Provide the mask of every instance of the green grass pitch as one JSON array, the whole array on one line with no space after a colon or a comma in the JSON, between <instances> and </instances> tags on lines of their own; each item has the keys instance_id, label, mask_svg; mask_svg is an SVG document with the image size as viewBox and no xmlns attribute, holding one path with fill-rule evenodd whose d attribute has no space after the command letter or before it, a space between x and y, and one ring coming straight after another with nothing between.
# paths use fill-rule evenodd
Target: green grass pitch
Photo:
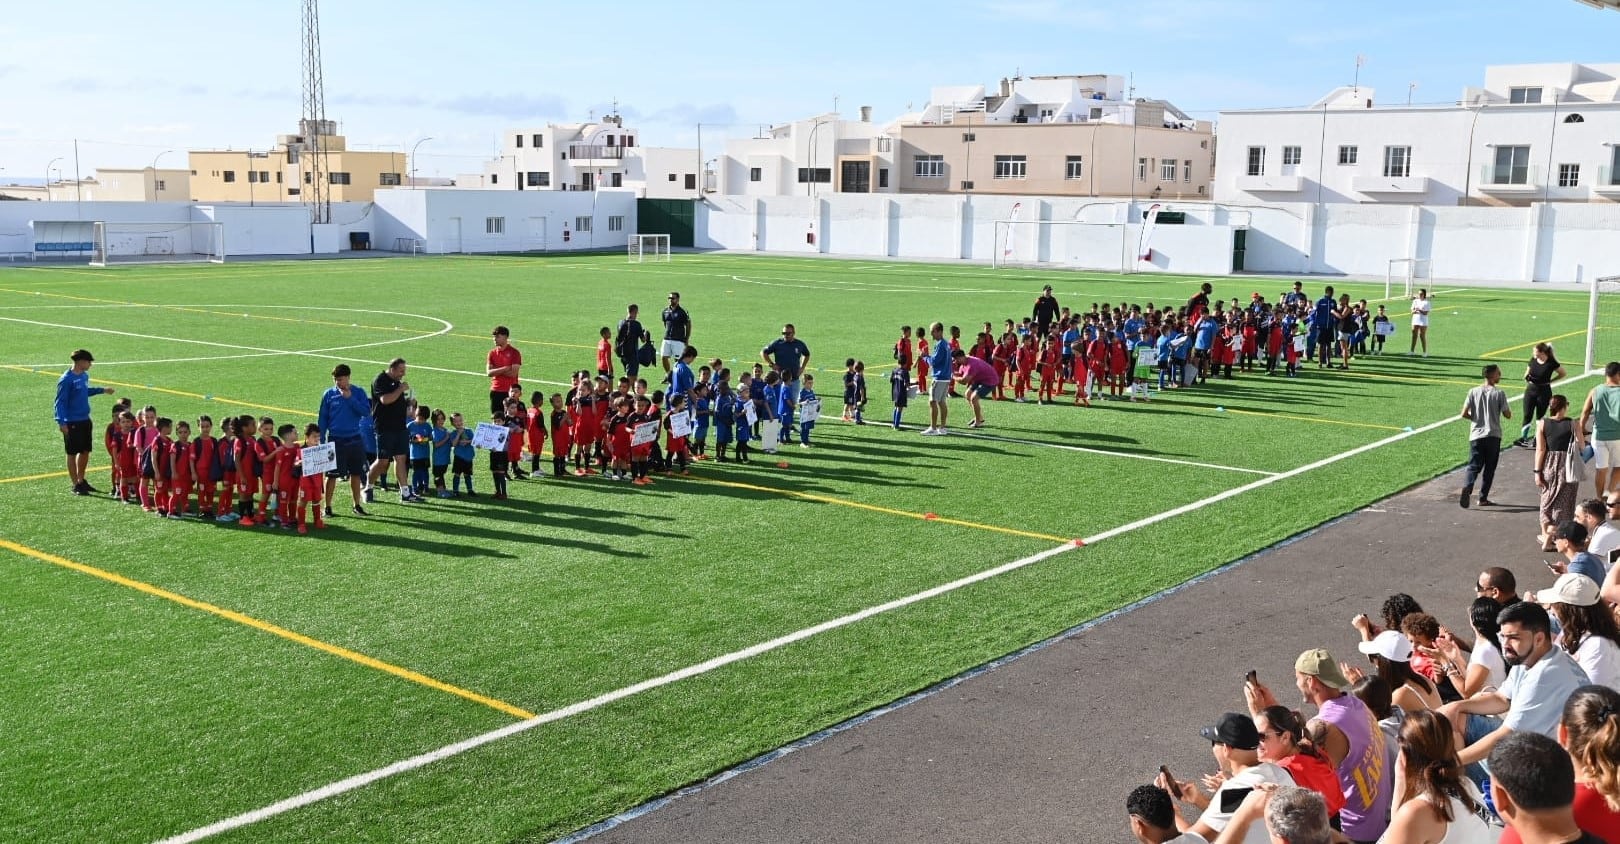
<instances>
[{"instance_id":1,"label":"green grass pitch","mask_svg":"<svg viewBox=\"0 0 1620 844\"><path fill-rule=\"evenodd\" d=\"M677 255L671 263L635 265L604 255L245 263L192 267L0 269L0 401L15 411L0 431L1 628L0 717L8 728L0 840L141 841L173 835L516 722L515 712L544 713L1179 507L1453 416L1486 355L1503 362L1510 388L1533 341L1559 337L1574 371L1587 309L1582 294L1449 288L1436 294L1431 358L1364 357L1347 374L1306 368L1297 380L1249 375L1137 404L1104 403L1093 409L989 403L987 438L927 438L886 428L888 352L900 325L939 320L965 328L1025 314L1043 282L1076 310L1097 302L1184 302L1200 279L721 255ZM836 418L844 357L865 359L873 398L864 429L830 420L816 427L815 448L745 467L711 464L644 489L592 479L513 481L511 501L437 501L409 508L380 497L370 519L340 518L318 535L160 520L101 498L70 497L50 411L53 382L77 345L95 350L94 380L176 419L247 412L307 422L336 360L349 360L362 384L397 353L421 401L478 417L487 405L483 363L493 324L511 325L530 387L552 393L571 370L593 366L596 334L634 300L652 317L676 288L693 316L699 353L746 365L788 320L812 349L821 392ZM588 711L229 833L221 840L542 840L560 835L1216 567L1455 466L1465 454L1461 427L1447 424L1010 572ZM131 586L142 583L502 703L505 710ZM1277 295L1282 279L1215 280L1217 296ZM1383 285L1338 283L1352 297L1381 298ZM98 447L110 400L94 398ZM127 579L123 584L65 566L69 561Z\"/></svg>"}]
</instances>

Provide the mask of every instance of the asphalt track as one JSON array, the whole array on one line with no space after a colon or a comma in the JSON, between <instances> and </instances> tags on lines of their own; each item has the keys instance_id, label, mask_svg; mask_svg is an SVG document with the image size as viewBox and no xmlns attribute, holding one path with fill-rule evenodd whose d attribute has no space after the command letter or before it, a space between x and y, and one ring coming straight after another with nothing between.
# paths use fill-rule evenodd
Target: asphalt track
<instances>
[{"instance_id":1,"label":"asphalt track","mask_svg":"<svg viewBox=\"0 0 1620 844\"><path fill-rule=\"evenodd\" d=\"M1406 591L1445 625L1465 632L1475 576L1484 566L1505 565L1517 575L1521 594L1553 582L1532 537L1538 532L1530 450L1510 449L1502 455L1492 508L1458 508L1459 471L1420 485L1220 571L1130 611L803 748L611 823L588 838L594 844L705 842L1129 842L1122 804L1130 787L1149 782L1161 763L1182 779L1215 770L1208 744L1196 731L1225 711L1243 711L1242 676L1252 667L1288 706L1301 704L1292 686L1292 660L1307 647L1327 647L1341 660L1359 664L1350 619L1360 611L1375 617L1386 595ZM1462 427L1457 427L1459 460L1467 456Z\"/></svg>"}]
</instances>

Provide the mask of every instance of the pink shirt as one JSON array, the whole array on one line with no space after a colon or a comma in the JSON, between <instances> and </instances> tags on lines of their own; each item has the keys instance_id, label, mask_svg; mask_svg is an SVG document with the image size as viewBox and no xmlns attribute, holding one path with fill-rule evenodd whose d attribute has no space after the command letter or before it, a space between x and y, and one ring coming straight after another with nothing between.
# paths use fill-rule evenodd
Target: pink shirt
<instances>
[{"instance_id":1,"label":"pink shirt","mask_svg":"<svg viewBox=\"0 0 1620 844\"><path fill-rule=\"evenodd\" d=\"M971 386L982 386L995 387L1000 385L1001 378L992 365L979 358L971 356L965 356L955 368L955 379Z\"/></svg>"}]
</instances>

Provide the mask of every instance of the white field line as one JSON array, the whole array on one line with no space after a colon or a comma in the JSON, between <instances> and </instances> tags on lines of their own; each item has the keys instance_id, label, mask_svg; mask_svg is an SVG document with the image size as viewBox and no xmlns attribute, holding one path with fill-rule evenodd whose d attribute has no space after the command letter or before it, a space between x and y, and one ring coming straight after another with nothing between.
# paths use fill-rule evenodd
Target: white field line
<instances>
[{"instance_id":1,"label":"white field line","mask_svg":"<svg viewBox=\"0 0 1620 844\"><path fill-rule=\"evenodd\" d=\"M943 595L1029 566L1077 548L1112 539L1353 457L1454 423L1459 417L1449 416L1410 431L1403 432L1201 499L999 566L822 623L561 708L293 796L262 807L163 840L158 844L185 844L250 825L461 754L490 743L605 706L616 701L700 675L872 617Z\"/></svg>"},{"instance_id":2,"label":"white field line","mask_svg":"<svg viewBox=\"0 0 1620 844\"><path fill-rule=\"evenodd\" d=\"M950 437L970 438L1050 448L1117 458L1134 459L1266 476L1273 476L1279 473L1255 469L1187 460L1151 455L1116 451L986 434L973 430L951 429Z\"/></svg>"}]
</instances>

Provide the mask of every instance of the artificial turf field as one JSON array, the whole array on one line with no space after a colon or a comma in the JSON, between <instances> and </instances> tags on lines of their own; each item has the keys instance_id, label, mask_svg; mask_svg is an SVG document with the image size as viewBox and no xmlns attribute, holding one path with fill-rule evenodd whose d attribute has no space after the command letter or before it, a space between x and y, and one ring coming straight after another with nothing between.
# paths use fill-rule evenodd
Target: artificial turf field
<instances>
[{"instance_id":1,"label":"artificial turf field","mask_svg":"<svg viewBox=\"0 0 1620 844\"><path fill-rule=\"evenodd\" d=\"M178 835L480 736L482 743L222 832L217 841L546 841L1195 576L1456 466L1467 453L1456 413L1484 358L1502 361L1510 389L1533 342L1554 338L1576 372L1588 309L1585 293L1443 287L1435 296L1430 358L1404 357L1405 337L1346 372L1305 368L1297 379L1257 375L1090 409L988 402L985 437L925 438L886 427L888 354L900 325L939 320L973 334L982 321L1024 316L1043 283L1077 311L1095 302L1182 303L1204 279L724 255L678 255L668 264L627 265L622 255L421 258L187 266L0 269L0 402L16 410L0 432L0 622L9 655L0 665L0 719L8 727L0 840L143 841ZM103 497L69 496L50 408L53 384L76 346L96 352L92 380L176 419L244 413L310 422L332 365L349 361L362 385L397 354L420 401L478 418L487 409L489 328L506 323L525 358L525 388L554 392L570 371L594 366L594 339L635 300L650 323L673 288L692 314L698 356L750 362L788 320L811 348L821 395L836 418L844 357L867 361L872 425L818 424L813 447L744 465L708 463L644 489L594 478L513 482L510 501L456 499L407 507L382 494L367 520L345 515L308 537L271 529L161 520ZM1214 279L1217 297L1277 296L1286 280ZM1379 299L1384 285L1333 282L1354 298ZM112 399L93 398L98 445ZM106 489L105 454L95 454L90 481ZM913 403L906 421L926 424L926 405Z\"/></svg>"}]
</instances>

